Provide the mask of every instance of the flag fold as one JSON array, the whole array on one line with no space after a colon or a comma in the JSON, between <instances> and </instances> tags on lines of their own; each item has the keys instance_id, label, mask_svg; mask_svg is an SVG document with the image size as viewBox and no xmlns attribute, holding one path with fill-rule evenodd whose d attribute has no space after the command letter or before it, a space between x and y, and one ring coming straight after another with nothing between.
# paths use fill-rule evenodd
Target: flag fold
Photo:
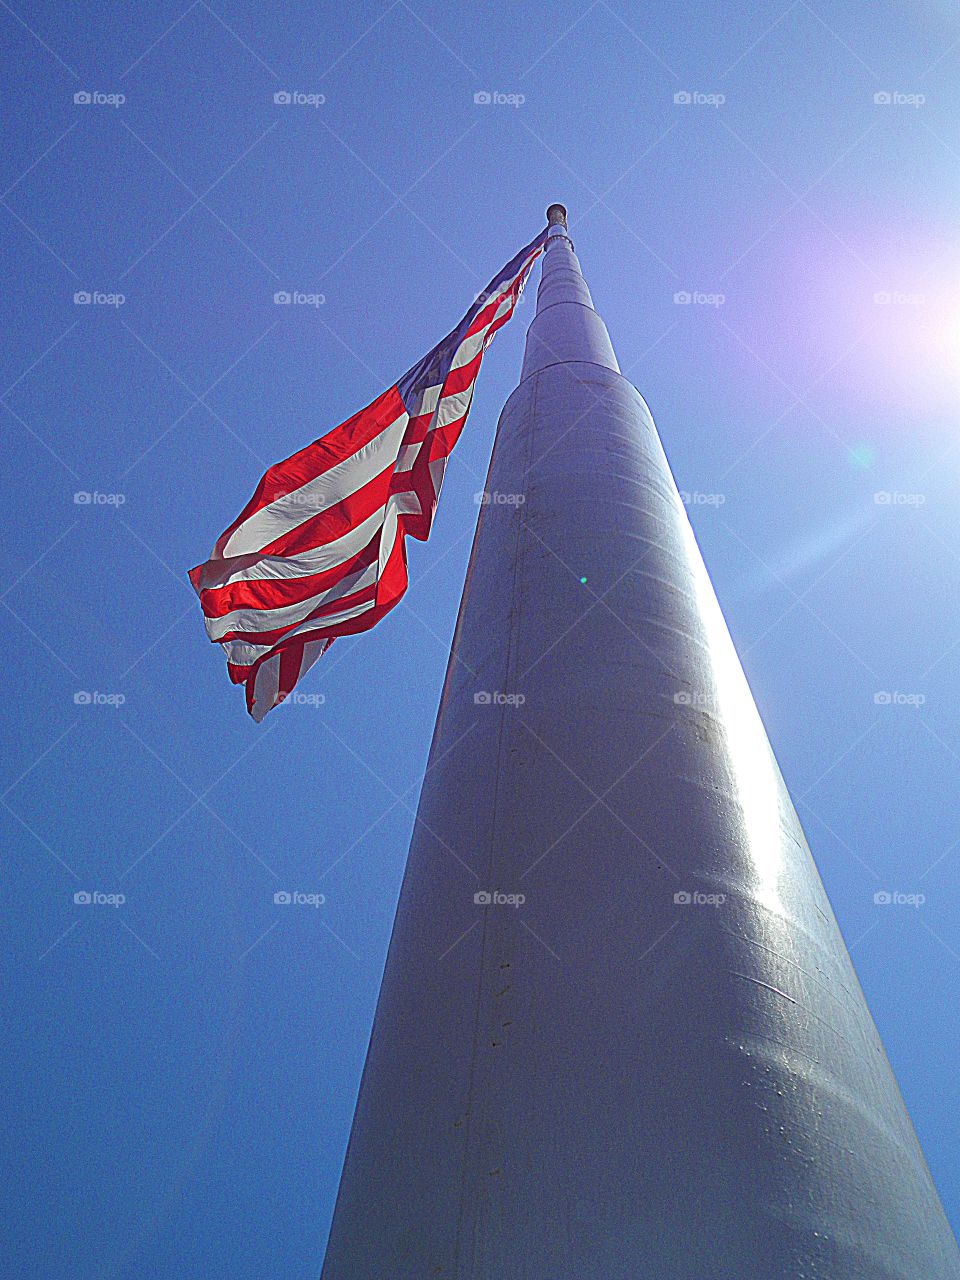
<instances>
[{"instance_id":1,"label":"flag fold","mask_svg":"<svg viewBox=\"0 0 960 1280\"><path fill-rule=\"evenodd\" d=\"M465 424L483 354L496 331L510 319L532 265L546 245L546 228L504 267L475 301L456 328L390 388L349 419L266 472L246 507L216 542L211 558L188 574L199 597L208 636L225 650L230 680L245 685L247 709L257 722L289 695L299 680L337 637L370 629L401 599L408 585L405 536L424 540L429 536L448 458Z\"/></svg>"}]
</instances>

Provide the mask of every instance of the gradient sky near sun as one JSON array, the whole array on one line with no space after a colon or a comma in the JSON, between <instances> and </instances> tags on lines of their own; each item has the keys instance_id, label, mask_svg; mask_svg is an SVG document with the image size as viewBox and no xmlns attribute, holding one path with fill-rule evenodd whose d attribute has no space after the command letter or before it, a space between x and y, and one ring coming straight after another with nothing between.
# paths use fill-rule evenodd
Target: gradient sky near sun
<instances>
[{"instance_id":1,"label":"gradient sky near sun","mask_svg":"<svg viewBox=\"0 0 960 1280\"><path fill-rule=\"evenodd\" d=\"M0 814L6 867L1 1012L8 1031L4 1248L24 1280L318 1275L496 420L518 374L533 288L486 356L469 425L451 461L431 542L411 546L409 595L373 634L338 642L303 685L315 701L287 705L255 727L207 641L186 575L248 498L263 470L369 402L450 330L489 278L540 228L548 202L566 202L579 259L624 369L650 403L731 631L952 1223L960 1223L958 860L960 856L960 451L957 439L960 384L960 19L947 3L755 0L743 5L573 0L547 5L201 0L61 4L14 0L0 8L6 67L0 159L0 259L7 324L0 373L8 488L3 510L6 719ZM324 908L276 908L275 891L325 895ZM123 893L123 905L74 904L75 892ZM322 305L274 305L275 292L323 294ZM875 903L889 891L926 898L921 908ZM322 104L274 103L276 92L324 96ZM81 292L124 296L122 304L73 302ZM126 99L74 103L77 92Z\"/></svg>"}]
</instances>

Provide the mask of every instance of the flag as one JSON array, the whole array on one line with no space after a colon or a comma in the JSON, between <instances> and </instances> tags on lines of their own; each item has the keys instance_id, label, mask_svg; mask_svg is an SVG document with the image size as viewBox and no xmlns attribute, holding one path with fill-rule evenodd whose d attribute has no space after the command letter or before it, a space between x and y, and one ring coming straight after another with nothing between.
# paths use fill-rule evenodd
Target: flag
<instances>
[{"instance_id":1,"label":"flag","mask_svg":"<svg viewBox=\"0 0 960 1280\"><path fill-rule=\"evenodd\" d=\"M408 585L405 536L424 540L429 536L448 457L465 424L484 351L496 331L510 319L530 270L546 243L546 227L480 293L457 327L425 357L367 407L265 473L248 504L217 541L210 558L188 574L198 594L208 636L225 650L230 680L245 685L247 709L257 722L284 700L336 637L371 629L402 597Z\"/></svg>"}]
</instances>

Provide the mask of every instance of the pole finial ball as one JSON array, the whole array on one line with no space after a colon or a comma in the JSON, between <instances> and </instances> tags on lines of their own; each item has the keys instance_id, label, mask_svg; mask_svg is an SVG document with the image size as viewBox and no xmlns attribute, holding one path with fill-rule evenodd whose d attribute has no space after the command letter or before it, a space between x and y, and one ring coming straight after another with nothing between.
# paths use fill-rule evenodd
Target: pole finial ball
<instances>
[{"instance_id":1,"label":"pole finial ball","mask_svg":"<svg viewBox=\"0 0 960 1280\"><path fill-rule=\"evenodd\" d=\"M567 209L561 204L553 204L548 207L546 214L548 225L557 225L567 228Z\"/></svg>"}]
</instances>

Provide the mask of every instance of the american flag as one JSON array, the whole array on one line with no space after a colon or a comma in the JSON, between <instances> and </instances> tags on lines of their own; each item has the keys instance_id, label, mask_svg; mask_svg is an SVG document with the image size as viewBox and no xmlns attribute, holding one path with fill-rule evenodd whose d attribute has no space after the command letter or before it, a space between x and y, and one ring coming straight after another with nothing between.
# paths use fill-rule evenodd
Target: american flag
<instances>
[{"instance_id":1,"label":"american flag","mask_svg":"<svg viewBox=\"0 0 960 1280\"><path fill-rule=\"evenodd\" d=\"M405 536L425 540L429 536L448 457L465 424L483 354L495 332L510 319L533 263L546 246L546 228L494 277L453 331L391 387L360 412L265 473L248 504L217 541L210 559L188 574L200 600L208 636L225 650L230 680L246 687L247 710L257 722L284 700L336 637L371 629L402 597L408 585Z\"/></svg>"}]
</instances>

